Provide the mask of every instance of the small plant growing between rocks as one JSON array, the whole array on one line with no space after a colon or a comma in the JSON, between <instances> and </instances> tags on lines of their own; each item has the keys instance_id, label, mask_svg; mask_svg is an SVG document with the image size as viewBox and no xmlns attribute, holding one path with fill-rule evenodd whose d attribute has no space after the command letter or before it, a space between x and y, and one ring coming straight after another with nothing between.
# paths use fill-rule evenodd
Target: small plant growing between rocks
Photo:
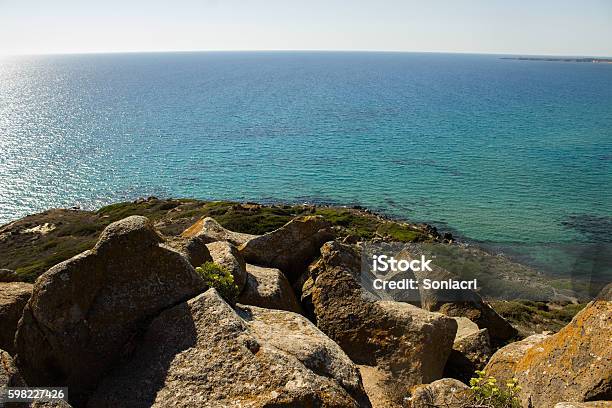
<instances>
[{"instance_id":1,"label":"small plant growing between rocks","mask_svg":"<svg viewBox=\"0 0 612 408\"><path fill-rule=\"evenodd\" d=\"M228 303L233 304L235 303L239 292L238 286L234 283L234 278L230 271L226 268L213 262L207 262L196 268L196 272L200 275L208 286L216 289L219 293Z\"/></svg>"},{"instance_id":2,"label":"small plant growing between rocks","mask_svg":"<svg viewBox=\"0 0 612 408\"><path fill-rule=\"evenodd\" d=\"M521 406L518 397L518 393L521 389L516 378L509 380L504 386L497 383L496 378L490 376L486 378L486 372L478 370L474 372L478 376L470 379L470 388L472 392L473 402L473 406L477 407L496 408L520 408Z\"/></svg>"}]
</instances>

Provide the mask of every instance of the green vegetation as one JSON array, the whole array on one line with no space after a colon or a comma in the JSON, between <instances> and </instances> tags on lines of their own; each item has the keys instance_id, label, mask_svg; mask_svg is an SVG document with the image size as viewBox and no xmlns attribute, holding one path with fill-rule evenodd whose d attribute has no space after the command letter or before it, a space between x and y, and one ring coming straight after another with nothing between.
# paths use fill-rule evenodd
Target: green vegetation
<instances>
[{"instance_id":1,"label":"green vegetation","mask_svg":"<svg viewBox=\"0 0 612 408\"><path fill-rule=\"evenodd\" d=\"M380 235L387 236L391 238L396 241L407 242L415 242L427 240L427 236L421 231L417 230L410 226L391 222L380 224L376 231Z\"/></svg>"},{"instance_id":2,"label":"green vegetation","mask_svg":"<svg viewBox=\"0 0 612 408\"><path fill-rule=\"evenodd\" d=\"M233 304L235 303L239 292L239 288L234 282L234 278L228 269L213 262L206 262L201 266L196 268L196 272L200 275L208 286L215 288L218 292L228 303Z\"/></svg>"},{"instance_id":3,"label":"green vegetation","mask_svg":"<svg viewBox=\"0 0 612 408\"><path fill-rule=\"evenodd\" d=\"M477 377L470 379L470 387L474 401L470 406L475 406L485 408L520 408L521 404L518 398L518 393L521 389L518 384L518 380L514 378L510 380L505 384L498 384L496 378L492 377L486 377L485 371L476 371Z\"/></svg>"},{"instance_id":4,"label":"green vegetation","mask_svg":"<svg viewBox=\"0 0 612 408\"><path fill-rule=\"evenodd\" d=\"M39 260L35 260L33 254L29 255L26 254L27 250L21 251L23 258L31 259L32 263L26 266L16 268L15 271L24 281L32 282L43 272L55 265L91 248L95 245L96 240L89 240L76 246L68 245L67 246L65 241L54 241L45 245L52 245L51 248L57 248L53 253Z\"/></svg>"},{"instance_id":5,"label":"green vegetation","mask_svg":"<svg viewBox=\"0 0 612 408\"><path fill-rule=\"evenodd\" d=\"M423 231L413 226L396 222L383 220L375 216L358 211L340 208L325 207L323 208L317 208L314 213L322 216L335 226L345 229L346 233L365 239L370 239L376 236L384 236L396 241L407 242L413 242L426 240L427 236Z\"/></svg>"},{"instance_id":6,"label":"green vegetation","mask_svg":"<svg viewBox=\"0 0 612 408\"><path fill-rule=\"evenodd\" d=\"M9 239L0 240L0 267L15 270L25 281L33 281L50 267L93 247L99 235L108 224L133 215L147 216L165 236L177 236L202 217L213 217L224 227L233 231L260 235L278 228L297 216L312 215L321 215L334 226L339 236L353 235L364 240L380 236L398 241L407 242L428 240L427 234L417 226L385 220L377 216L358 209L296 205L274 205L242 204L226 201L207 202L190 199L172 199L164 200L151 198L105 206L96 211L68 210L51 210L24 218L6 227L0 234L11 234ZM53 226L48 233L21 233L25 230L47 223Z\"/></svg>"},{"instance_id":7,"label":"green vegetation","mask_svg":"<svg viewBox=\"0 0 612 408\"><path fill-rule=\"evenodd\" d=\"M572 304L560 305L543 302L539 302L528 300L517 300L515 301L497 301L491 303L492 307L503 317L519 328L538 328L539 331L546 330L556 332L569 323L576 314L586 306L586 304Z\"/></svg>"},{"instance_id":8,"label":"green vegetation","mask_svg":"<svg viewBox=\"0 0 612 408\"><path fill-rule=\"evenodd\" d=\"M207 203L203 207L206 216L212 217L224 227L233 231L251 234L260 235L278 228L297 216L306 214L303 206L273 206L243 205L227 202L218 202L216 203Z\"/></svg>"}]
</instances>

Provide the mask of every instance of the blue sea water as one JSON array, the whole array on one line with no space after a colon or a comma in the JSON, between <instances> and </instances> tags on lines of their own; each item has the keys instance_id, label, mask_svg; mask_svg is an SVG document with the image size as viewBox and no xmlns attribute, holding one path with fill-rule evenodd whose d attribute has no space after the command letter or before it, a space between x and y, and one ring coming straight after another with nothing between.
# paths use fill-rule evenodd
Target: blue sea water
<instances>
[{"instance_id":1,"label":"blue sea water","mask_svg":"<svg viewBox=\"0 0 612 408\"><path fill-rule=\"evenodd\" d=\"M526 257L554 269L557 255L567 253L571 245L611 243L612 231L612 64L573 63L505 60L498 56L401 53L271 52L214 52L1 57L0 62L0 224L51 207L97 207L106 203L149 195L272 202L315 202L362 205L400 218L428 222L467 238Z\"/></svg>"}]
</instances>

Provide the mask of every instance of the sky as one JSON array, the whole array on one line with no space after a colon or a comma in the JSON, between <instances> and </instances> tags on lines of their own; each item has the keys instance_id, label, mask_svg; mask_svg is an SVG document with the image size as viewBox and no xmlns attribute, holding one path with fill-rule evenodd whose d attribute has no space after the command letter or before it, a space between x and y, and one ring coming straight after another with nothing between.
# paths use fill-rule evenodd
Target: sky
<instances>
[{"instance_id":1,"label":"sky","mask_svg":"<svg viewBox=\"0 0 612 408\"><path fill-rule=\"evenodd\" d=\"M111 0L99 1L77 0L0 0L0 54L222 50L347 50L490 53L529 55L612 56L612 0L388 0Z\"/></svg>"}]
</instances>

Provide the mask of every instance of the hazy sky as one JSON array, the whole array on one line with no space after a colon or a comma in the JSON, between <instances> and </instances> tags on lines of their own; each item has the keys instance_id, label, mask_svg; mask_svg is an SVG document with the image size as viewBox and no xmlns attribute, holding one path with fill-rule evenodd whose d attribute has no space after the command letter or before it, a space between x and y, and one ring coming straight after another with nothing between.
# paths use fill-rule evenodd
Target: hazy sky
<instances>
[{"instance_id":1,"label":"hazy sky","mask_svg":"<svg viewBox=\"0 0 612 408\"><path fill-rule=\"evenodd\" d=\"M421 0L189 0L160 1L155 0L0 0L0 54L176 50L373 50L575 55L612 56L612 0Z\"/></svg>"}]
</instances>

